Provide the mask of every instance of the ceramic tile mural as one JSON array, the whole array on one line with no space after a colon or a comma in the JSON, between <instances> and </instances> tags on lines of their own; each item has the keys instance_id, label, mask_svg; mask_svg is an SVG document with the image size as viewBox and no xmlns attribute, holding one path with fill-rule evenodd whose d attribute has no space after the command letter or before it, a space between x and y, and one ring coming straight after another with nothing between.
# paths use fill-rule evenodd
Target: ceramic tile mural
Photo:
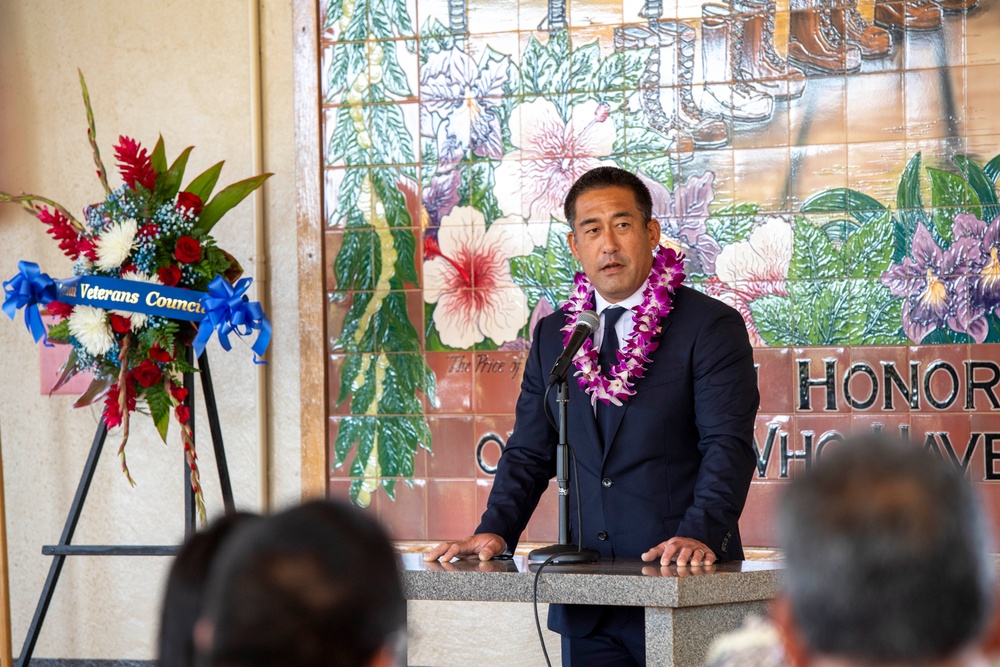
<instances>
[{"instance_id":1,"label":"ceramic tile mural","mask_svg":"<svg viewBox=\"0 0 1000 667\"><path fill-rule=\"evenodd\" d=\"M1000 89L1000 10L987 0L735 0L719 4L692 0L548 0L336 0L322 3L321 61L330 383L330 490L378 513L399 539L436 540L464 536L476 525L490 487L492 472L509 432L532 324L561 305L576 268L567 246L561 203L572 180L597 165L613 164L638 172L651 190L666 242L684 251L689 284L739 309L756 350L762 401L755 435L760 464L743 522L746 544L773 546L772 506L784 480L822 456L824 449L854 429L899 431L967 470L987 498L1000 497L1000 362L1000 280L999 121L994 120ZM529 541L555 540L555 503L548 493L526 532Z\"/></svg>"}]
</instances>

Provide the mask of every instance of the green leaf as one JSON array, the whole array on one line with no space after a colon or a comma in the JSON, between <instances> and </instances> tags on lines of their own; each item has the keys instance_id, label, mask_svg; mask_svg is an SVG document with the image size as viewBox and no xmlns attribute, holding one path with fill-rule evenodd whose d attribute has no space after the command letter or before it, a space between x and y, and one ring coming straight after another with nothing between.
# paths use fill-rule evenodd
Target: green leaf
<instances>
[{"instance_id":1,"label":"green leaf","mask_svg":"<svg viewBox=\"0 0 1000 667\"><path fill-rule=\"evenodd\" d=\"M799 218L795 227L792 256L788 276L790 280L809 281L844 277L845 273L843 262L825 234L821 229L810 224L805 219Z\"/></svg>"},{"instance_id":2,"label":"green leaf","mask_svg":"<svg viewBox=\"0 0 1000 667\"><path fill-rule=\"evenodd\" d=\"M420 353L394 353L386 356L389 362L383 380L383 391L378 407L379 414L402 415L423 415L423 406L416 392L418 390L426 391L426 376L430 371Z\"/></svg>"},{"instance_id":3,"label":"green leaf","mask_svg":"<svg viewBox=\"0 0 1000 667\"><path fill-rule=\"evenodd\" d=\"M333 268L338 290L374 290L374 278L370 263L373 247L374 232L370 229L357 230L349 229L344 232L341 247L335 259Z\"/></svg>"},{"instance_id":4,"label":"green leaf","mask_svg":"<svg viewBox=\"0 0 1000 667\"><path fill-rule=\"evenodd\" d=\"M801 207L801 213L837 213L842 212L849 213L862 225L879 217L887 210L885 206L866 194L847 188L837 188L821 192L809 198Z\"/></svg>"},{"instance_id":5,"label":"green leaf","mask_svg":"<svg viewBox=\"0 0 1000 667\"><path fill-rule=\"evenodd\" d=\"M753 229L758 208L756 204L745 203L718 208L714 211L711 218L706 222L707 232L723 246L742 241L748 240Z\"/></svg>"},{"instance_id":6,"label":"green leaf","mask_svg":"<svg viewBox=\"0 0 1000 667\"><path fill-rule=\"evenodd\" d=\"M875 279L854 281L850 319L852 332L850 340L851 345L897 345L906 344L908 340L902 328L902 300L894 297L885 286Z\"/></svg>"},{"instance_id":7,"label":"green leaf","mask_svg":"<svg viewBox=\"0 0 1000 667\"><path fill-rule=\"evenodd\" d=\"M338 408L342 405L345 400L351 396L353 382L360 370L362 361L362 355L353 354L345 357L339 376L340 380L340 389L336 404Z\"/></svg>"},{"instance_id":8,"label":"green leaf","mask_svg":"<svg viewBox=\"0 0 1000 667\"><path fill-rule=\"evenodd\" d=\"M342 350L346 352L369 351L374 350L374 338L375 334L374 319L370 320L366 326L366 330L360 333L360 337L357 336L361 318L373 296L372 292L354 292L352 303L345 318L340 334L332 344L333 350Z\"/></svg>"},{"instance_id":9,"label":"green leaf","mask_svg":"<svg viewBox=\"0 0 1000 667\"><path fill-rule=\"evenodd\" d=\"M158 174L162 174L166 172L168 167L167 166L164 143L162 135L160 135L150 157L152 167Z\"/></svg>"},{"instance_id":10,"label":"green leaf","mask_svg":"<svg viewBox=\"0 0 1000 667\"><path fill-rule=\"evenodd\" d=\"M786 297L772 295L756 299L749 303L755 324L762 338L769 346L780 347L790 346L795 342L792 324L792 305L790 299Z\"/></svg>"},{"instance_id":11,"label":"green leaf","mask_svg":"<svg viewBox=\"0 0 1000 667\"><path fill-rule=\"evenodd\" d=\"M383 74L382 83L389 92L398 97L408 97L412 96L408 80L404 71L398 62L397 49L401 42L382 42L383 53L382 68Z\"/></svg>"},{"instance_id":12,"label":"green leaf","mask_svg":"<svg viewBox=\"0 0 1000 667\"><path fill-rule=\"evenodd\" d=\"M334 445L335 463L339 465L346 462L349 451L358 442L368 442L368 452L373 444L376 431L376 421L373 417L358 416L344 417L339 421L337 437ZM363 474L363 464L360 470Z\"/></svg>"},{"instance_id":13,"label":"green leaf","mask_svg":"<svg viewBox=\"0 0 1000 667\"><path fill-rule=\"evenodd\" d=\"M157 197L163 200L171 200L177 194L191 152L194 147L188 147L176 158L167 171L158 178L156 184L156 191Z\"/></svg>"},{"instance_id":14,"label":"green leaf","mask_svg":"<svg viewBox=\"0 0 1000 667\"><path fill-rule=\"evenodd\" d=\"M553 75L558 65L549 50L540 43L536 37L532 34L522 56L520 73L523 88L522 93L526 95L540 95L550 93L549 89Z\"/></svg>"},{"instance_id":15,"label":"green leaf","mask_svg":"<svg viewBox=\"0 0 1000 667\"><path fill-rule=\"evenodd\" d=\"M216 195L206 204L201 213L195 231L202 234L207 234L223 215L238 204L247 196L263 184L272 174L266 173L236 182L225 188Z\"/></svg>"},{"instance_id":16,"label":"green leaf","mask_svg":"<svg viewBox=\"0 0 1000 667\"><path fill-rule=\"evenodd\" d=\"M370 135L372 143L371 152L371 158L372 164L383 165L392 165L409 164L415 162L411 135L405 124L401 106L393 104L383 104L370 107L371 119L371 128Z\"/></svg>"},{"instance_id":17,"label":"green leaf","mask_svg":"<svg viewBox=\"0 0 1000 667\"><path fill-rule=\"evenodd\" d=\"M920 189L920 172L921 152L916 152L903 171L897 191L897 208L898 220L902 227L902 235L906 240L908 246L919 223L928 224L923 206Z\"/></svg>"},{"instance_id":18,"label":"green leaf","mask_svg":"<svg viewBox=\"0 0 1000 667\"><path fill-rule=\"evenodd\" d=\"M887 210L882 216L858 228L844 243L841 250L842 257L850 276L856 278L878 278L892 264L892 252L891 233L892 227L890 215Z\"/></svg>"},{"instance_id":19,"label":"green leaf","mask_svg":"<svg viewBox=\"0 0 1000 667\"><path fill-rule=\"evenodd\" d=\"M225 161L221 161L207 169L202 173L193 179L189 185L183 190L196 195L204 202L208 200L217 182Z\"/></svg>"},{"instance_id":20,"label":"green leaf","mask_svg":"<svg viewBox=\"0 0 1000 667\"><path fill-rule=\"evenodd\" d=\"M67 318L56 324L49 327L47 333L48 339L52 342L67 343L70 335L69 326L69 319Z\"/></svg>"},{"instance_id":21,"label":"green leaf","mask_svg":"<svg viewBox=\"0 0 1000 667\"><path fill-rule=\"evenodd\" d=\"M849 344L851 329L850 325L851 295L850 283L845 280L800 280L787 282L792 304L792 325L794 329L795 344L827 346Z\"/></svg>"},{"instance_id":22,"label":"green leaf","mask_svg":"<svg viewBox=\"0 0 1000 667\"><path fill-rule=\"evenodd\" d=\"M853 233L860 228L859 224L853 220L843 219L838 219L819 225L831 243L838 247L842 246Z\"/></svg>"},{"instance_id":23,"label":"green leaf","mask_svg":"<svg viewBox=\"0 0 1000 667\"><path fill-rule=\"evenodd\" d=\"M670 151L674 143L672 139L654 130L643 127L627 126L624 129L625 150L635 158L640 154L650 154L661 155Z\"/></svg>"},{"instance_id":24,"label":"green leaf","mask_svg":"<svg viewBox=\"0 0 1000 667\"><path fill-rule=\"evenodd\" d=\"M593 42L573 49L571 61L570 90L576 92L587 92L596 90L595 85L595 76L600 66L600 50L597 40Z\"/></svg>"},{"instance_id":25,"label":"green leaf","mask_svg":"<svg viewBox=\"0 0 1000 667\"><path fill-rule=\"evenodd\" d=\"M377 350L387 352L416 352L420 350L418 335L409 318L406 308L406 292L392 291L386 295L376 316L378 323L377 340Z\"/></svg>"},{"instance_id":26,"label":"green leaf","mask_svg":"<svg viewBox=\"0 0 1000 667\"><path fill-rule=\"evenodd\" d=\"M1000 212L1000 208L993 183L980 167L966 156L962 155L957 155L951 158L961 171L962 175L976 194L980 203L984 205L982 219L988 223L992 221Z\"/></svg>"},{"instance_id":27,"label":"green leaf","mask_svg":"<svg viewBox=\"0 0 1000 667\"><path fill-rule=\"evenodd\" d=\"M1000 155L997 155L986 164L983 170L989 179L995 184L1000 173Z\"/></svg>"},{"instance_id":28,"label":"green leaf","mask_svg":"<svg viewBox=\"0 0 1000 667\"><path fill-rule=\"evenodd\" d=\"M933 222L938 235L946 244L950 244L953 237L952 229L954 216L959 213L969 213L979 218L983 217L979 199L972 187L961 177L946 171L930 168L926 168L932 182L932 192Z\"/></svg>"},{"instance_id":29,"label":"green leaf","mask_svg":"<svg viewBox=\"0 0 1000 667\"><path fill-rule=\"evenodd\" d=\"M163 441L166 442L172 405L171 399L163 384L155 384L145 389L144 396L148 406L155 425Z\"/></svg>"},{"instance_id":30,"label":"green leaf","mask_svg":"<svg viewBox=\"0 0 1000 667\"><path fill-rule=\"evenodd\" d=\"M494 165L492 161L477 161L468 165L462 170L459 191L460 198L464 197L468 205L473 207L483 213L487 226L502 217L503 213L494 193L495 184Z\"/></svg>"}]
</instances>

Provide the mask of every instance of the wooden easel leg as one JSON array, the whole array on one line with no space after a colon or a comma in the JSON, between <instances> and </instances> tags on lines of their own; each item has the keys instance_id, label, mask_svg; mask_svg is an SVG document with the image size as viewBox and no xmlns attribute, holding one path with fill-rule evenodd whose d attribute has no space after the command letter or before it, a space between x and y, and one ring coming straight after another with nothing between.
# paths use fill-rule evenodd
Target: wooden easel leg
<instances>
[{"instance_id":1,"label":"wooden easel leg","mask_svg":"<svg viewBox=\"0 0 1000 667\"><path fill-rule=\"evenodd\" d=\"M107 428L102 419L99 424L75 495L58 545L69 545L75 531L94 473L100 455L107 436ZM52 562L21 651L17 667L28 667L38 638L39 633L53 595L65 559L65 555L55 555Z\"/></svg>"},{"instance_id":2,"label":"wooden easel leg","mask_svg":"<svg viewBox=\"0 0 1000 667\"><path fill-rule=\"evenodd\" d=\"M2 435L0 435L0 664L4 667L12 666L12 646L9 583L8 550L6 528L5 495L3 480L2 459Z\"/></svg>"}]
</instances>

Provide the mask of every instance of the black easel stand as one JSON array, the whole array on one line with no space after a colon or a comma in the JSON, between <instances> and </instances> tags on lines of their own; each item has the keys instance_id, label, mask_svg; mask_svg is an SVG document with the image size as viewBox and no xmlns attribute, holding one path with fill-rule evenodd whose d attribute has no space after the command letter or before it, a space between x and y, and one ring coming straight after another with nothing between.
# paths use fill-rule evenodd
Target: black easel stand
<instances>
[{"instance_id":1,"label":"black easel stand","mask_svg":"<svg viewBox=\"0 0 1000 667\"><path fill-rule=\"evenodd\" d=\"M137 546L115 545L72 545L71 541L81 514L97 464L107 436L107 429L102 419L99 424L75 495L58 544L42 546L42 554L54 556L17 663L18 667L28 667L66 557L79 555L94 556L173 556L179 548L174 545L153 545ZM203 353L198 359L202 388L217 465L226 514L235 511L231 486L207 355ZM183 477L185 492L185 537L190 536L195 530L195 502L190 480L190 470L185 459ZM194 381L193 373L185 373L183 386L189 391L185 402L189 409L192 442L195 438ZM190 366L193 362L193 352L188 346L186 360Z\"/></svg>"}]
</instances>

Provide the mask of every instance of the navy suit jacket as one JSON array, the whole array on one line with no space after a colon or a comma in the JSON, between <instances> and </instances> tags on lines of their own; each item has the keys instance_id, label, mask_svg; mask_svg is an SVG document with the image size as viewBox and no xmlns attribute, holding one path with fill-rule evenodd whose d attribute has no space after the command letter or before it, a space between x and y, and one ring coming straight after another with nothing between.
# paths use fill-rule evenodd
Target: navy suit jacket
<instances>
[{"instance_id":1,"label":"navy suit jacket","mask_svg":"<svg viewBox=\"0 0 1000 667\"><path fill-rule=\"evenodd\" d=\"M744 558L738 527L756 462L752 439L759 398L751 345L740 313L720 301L683 286L675 290L673 311L661 321L662 335L644 376L633 383L637 393L613 414L618 423L611 443L602 449L590 396L579 388L571 366L569 384L568 438L577 458L582 509L584 546L599 550L603 559L636 558L657 544L677 535L697 539L710 547L721 561ZM549 373L563 347L564 309L538 322L524 372L514 428L500 459L487 507L476 533L499 533L512 551L555 472L557 434L544 414L543 398ZM550 609L549 628L570 636L585 636L599 621L601 607L554 605ZM570 484L570 533L574 543L579 535L575 481ZM552 416L558 415L554 389L547 398Z\"/></svg>"}]
</instances>

